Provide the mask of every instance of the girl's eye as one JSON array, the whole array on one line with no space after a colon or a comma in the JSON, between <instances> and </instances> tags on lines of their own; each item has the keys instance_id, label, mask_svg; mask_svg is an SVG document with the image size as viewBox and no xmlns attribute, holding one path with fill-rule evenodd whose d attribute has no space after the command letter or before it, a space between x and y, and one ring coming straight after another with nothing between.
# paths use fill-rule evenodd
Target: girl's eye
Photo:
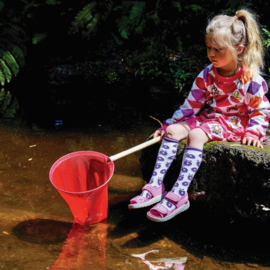
<instances>
[{"instance_id":1,"label":"girl's eye","mask_svg":"<svg viewBox=\"0 0 270 270\"><path fill-rule=\"evenodd\" d=\"M213 47L215 48L209 47L207 47L207 51L208 50L214 49L216 52L220 52L224 50L219 48Z\"/></svg>"}]
</instances>

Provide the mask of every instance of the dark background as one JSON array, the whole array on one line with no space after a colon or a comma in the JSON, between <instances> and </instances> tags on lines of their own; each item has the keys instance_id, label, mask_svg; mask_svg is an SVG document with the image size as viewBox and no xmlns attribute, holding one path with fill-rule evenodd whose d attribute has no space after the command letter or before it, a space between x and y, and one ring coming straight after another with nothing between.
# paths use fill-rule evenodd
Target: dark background
<instances>
[{"instance_id":1,"label":"dark background","mask_svg":"<svg viewBox=\"0 0 270 270\"><path fill-rule=\"evenodd\" d=\"M183 0L175 1L95 1L39 0L7 1L0 0L0 59L10 67L10 82L4 81L1 117L11 119L17 116L31 126L33 124L47 128L96 125L102 123L109 123L117 127L128 126L134 119L143 121L150 115L162 121L170 116L181 103L189 91L195 77L208 63L204 41L204 33L208 20L218 13L233 15L238 8L247 7L256 13L262 29L270 30L269 12L270 6L269 1L226 1L220 0L194 1ZM266 50L265 64L265 78L269 83L269 47L265 46ZM10 52L18 66L17 71L5 57L5 52ZM266 42L270 35L264 34ZM20 47L19 52L14 49Z\"/></svg>"}]
</instances>

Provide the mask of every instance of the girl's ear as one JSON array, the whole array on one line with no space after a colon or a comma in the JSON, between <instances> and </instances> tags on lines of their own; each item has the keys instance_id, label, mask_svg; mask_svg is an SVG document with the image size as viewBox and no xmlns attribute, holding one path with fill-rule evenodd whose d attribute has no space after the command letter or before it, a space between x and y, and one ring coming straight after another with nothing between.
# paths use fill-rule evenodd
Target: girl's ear
<instances>
[{"instance_id":1,"label":"girl's ear","mask_svg":"<svg viewBox=\"0 0 270 270\"><path fill-rule=\"evenodd\" d=\"M242 44L238 46L236 50L237 51L237 55L239 55L243 52L244 48L244 44L243 46Z\"/></svg>"}]
</instances>

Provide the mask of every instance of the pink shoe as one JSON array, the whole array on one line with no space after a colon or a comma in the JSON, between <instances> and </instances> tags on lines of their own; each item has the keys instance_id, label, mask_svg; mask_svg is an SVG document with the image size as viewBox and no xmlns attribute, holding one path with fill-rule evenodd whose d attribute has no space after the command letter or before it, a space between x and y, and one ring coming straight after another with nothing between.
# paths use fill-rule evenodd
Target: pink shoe
<instances>
[{"instance_id":1,"label":"pink shoe","mask_svg":"<svg viewBox=\"0 0 270 270\"><path fill-rule=\"evenodd\" d=\"M153 221L158 222L162 222L167 221L171 219L178 214L188 209L190 205L187 194L183 197L181 197L176 194L172 192L168 192L168 193L165 197L169 202L173 204L176 208L170 211L165 207L159 203L157 204L147 212L147 218Z\"/></svg>"},{"instance_id":2,"label":"pink shoe","mask_svg":"<svg viewBox=\"0 0 270 270\"><path fill-rule=\"evenodd\" d=\"M130 200L130 204L128 206L129 209L136 209L146 207L154 204L159 202L163 199L167 192L166 192L163 183L161 186L157 187L155 187L149 184L146 184L142 189L142 191L146 190L151 193L152 197L148 199L140 195L139 195L135 197Z\"/></svg>"}]
</instances>

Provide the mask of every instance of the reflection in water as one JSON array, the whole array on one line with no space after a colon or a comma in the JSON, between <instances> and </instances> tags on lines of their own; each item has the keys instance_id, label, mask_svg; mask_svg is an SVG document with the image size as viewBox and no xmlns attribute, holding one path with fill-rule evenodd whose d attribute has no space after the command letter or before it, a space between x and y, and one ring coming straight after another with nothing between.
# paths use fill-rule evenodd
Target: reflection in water
<instances>
[{"instance_id":1,"label":"reflection in water","mask_svg":"<svg viewBox=\"0 0 270 270\"><path fill-rule=\"evenodd\" d=\"M56 261L50 269L54 270L63 269L88 269L99 270L106 269L105 263L106 253L107 226L107 223L104 221L93 225L85 226L75 223L74 223L70 231L66 240L63 245L61 253Z\"/></svg>"},{"instance_id":2,"label":"reflection in water","mask_svg":"<svg viewBox=\"0 0 270 270\"><path fill-rule=\"evenodd\" d=\"M186 257L178 258L160 258L156 260L146 260L146 255L150 253L157 253L160 251L156 250L152 250L142 254L131 254L131 256L141 258L144 264L148 265L149 269L150 270L164 270L169 269L180 270L184 270L184 263L185 263L187 258Z\"/></svg>"}]
</instances>

